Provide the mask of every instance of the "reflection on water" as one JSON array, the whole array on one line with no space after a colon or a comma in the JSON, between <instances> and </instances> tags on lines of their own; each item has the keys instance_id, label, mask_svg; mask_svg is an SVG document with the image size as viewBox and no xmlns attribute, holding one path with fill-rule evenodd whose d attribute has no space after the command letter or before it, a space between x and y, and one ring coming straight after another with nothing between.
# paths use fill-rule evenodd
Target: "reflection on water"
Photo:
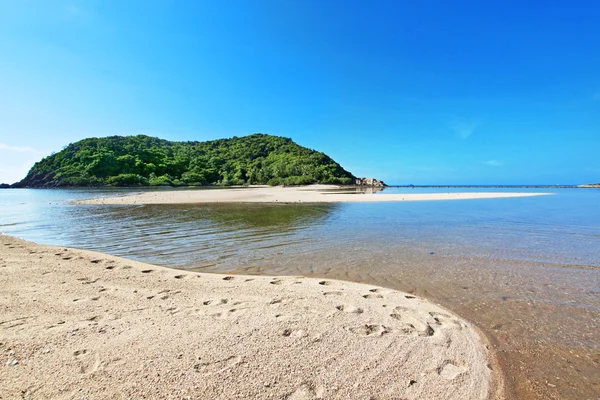
<instances>
[{"instance_id":1,"label":"reflection on water","mask_svg":"<svg viewBox=\"0 0 600 400\"><path fill-rule=\"evenodd\" d=\"M255 260L284 254L282 248L291 245L312 246L316 239L302 231L326 222L328 215L337 207L331 204L282 206L278 205L232 205L155 205L143 207L122 207L92 206L84 209L90 222L77 231L72 231L70 242L81 243L101 251L169 266L191 269L200 269L217 265L229 264L229 260Z\"/></svg>"},{"instance_id":2,"label":"reflection on water","mask_svg":"<svg viewBox=\"0 0 600 400\"><path fill-rule=\"evenodd\" d=\"M329 217L339 206L334 204L264 205L259 204L115 206L96 205L92 206L72 206L65 200L60 201L52 196L59 192L35 192L44 198L28 202L14 202L6 207L12 210L0 222L5 233L18 235L40 243L55 244L85 248L163 265L191 269L200 269L213 266L231 264L230 260L252 262L268 257L282 255L286 247L303 247L318 246L319 238L305 231L315 229L326 223ZM74 192L69 199L89 197L90 193ZM92 192L93 195L105 195L105 193Z\"/></svg>"},{"instance_id":3,"label":"reflection on water","mask_svg":"<svg viewBox=\"0 0 600 400\"><path fill-rule=\"evenodd\" d=\"M600 190L554 190L555 196L502 199L426 202L273 205L247 204L227 205L71 206L69 200L105 195L107 191L0 190L0 231L42 243L86 248L157 264L204 271L283 275L303 275L337 278L370 283L417 293L438 302L472 321L490 337L518 398L597 398L600 393L600 217ZM402 188L385 191L418 193L433 190ZM443 193L460 190L443 188Z\"/></svg>"}]
</instances>

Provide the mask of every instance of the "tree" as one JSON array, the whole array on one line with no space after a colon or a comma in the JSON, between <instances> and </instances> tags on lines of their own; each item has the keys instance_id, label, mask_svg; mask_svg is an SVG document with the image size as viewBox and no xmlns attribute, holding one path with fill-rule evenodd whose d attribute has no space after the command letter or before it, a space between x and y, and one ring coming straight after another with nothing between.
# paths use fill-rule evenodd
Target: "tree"
<instances>
[{"instance_id":1,"label":"tree","mask_svg":"<svg viewBox=\"0 0 600 400\"><path fill-rule=\"evenodd\" d=\"M90 138L68 145L64 149L41 160L30 170L26 178L17 185L21 187L101 186L174 185L234 185L250 184L291 185L313 183L351 183L354 177L328 156L320 152L300 146L290 139L263 134L256 134L248 136L204 142L173 142L143 135L122 137Z\"/></svg>"}]
</instances>

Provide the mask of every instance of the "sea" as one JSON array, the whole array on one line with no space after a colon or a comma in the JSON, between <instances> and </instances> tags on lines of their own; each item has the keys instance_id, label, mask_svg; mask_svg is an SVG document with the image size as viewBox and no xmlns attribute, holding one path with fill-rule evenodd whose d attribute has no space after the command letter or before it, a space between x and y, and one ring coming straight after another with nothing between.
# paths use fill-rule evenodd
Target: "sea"
<instances>
[{"instance_id":1,"label":"sea","mask_svg":"<svg viewBox=\"0 0 600 400\"><path fill-rule=\"evenodd\" d=\"M600 399L600 189L556 188L386 188L382 193L536 192L549 194L543 196L491 199L366 203L139 205L74 205L75 200L116 195L159 189L80 189L76 190L26 189L0 190L0 232L43 244L88 249L159 265L202 272L311 276L341 279L404 290L431 300L471 321L485 336L504 376L508 398ZM357 190L355 197L368 195Z\"/></svg>"}]
</instances>

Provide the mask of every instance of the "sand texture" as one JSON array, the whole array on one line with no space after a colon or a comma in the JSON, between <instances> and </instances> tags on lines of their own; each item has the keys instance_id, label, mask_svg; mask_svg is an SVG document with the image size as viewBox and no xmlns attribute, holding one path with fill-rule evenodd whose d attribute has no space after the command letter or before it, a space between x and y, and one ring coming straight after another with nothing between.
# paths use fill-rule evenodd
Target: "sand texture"
<instances>
[{"instance_id":1,"label":"sand texture","mask_svg":"<svg viewBox=\"0 0 600 400\"><path fill-rule=\"evenodd\" d=\"M355 193L328 191L324 190L323 184L315 187L264 187L250 188L156 191L120 196L114 196L78 201L77 204L175 204L198 203L323 203L350 202L384 202L442 200L457 200L497 198L522 197L548 195L548 193L519 193L497 192L465 193L411 193L407 194L363 193Z\"/></svg>"},{"instance_id":2,"label":"sand texture","mask_svg":"<svg viewBox=\"0 0 600 400\"><path fill-rule=\"evenodd\" d=\"M426 300L397 291L341 281L290 277L230 276L189 272L150 265L94 252L38 245L0 234L0 399L59 399L83 398L219 399L490 399L494 377L490 368L486 346L476 331L466 322Z\"/></svg>"}]
</instances>

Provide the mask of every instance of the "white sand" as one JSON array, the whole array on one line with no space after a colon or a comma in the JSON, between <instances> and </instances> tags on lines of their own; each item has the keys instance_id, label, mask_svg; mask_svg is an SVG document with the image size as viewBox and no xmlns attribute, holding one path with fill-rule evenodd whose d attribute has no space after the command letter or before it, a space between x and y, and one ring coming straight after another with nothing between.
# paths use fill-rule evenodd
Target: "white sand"
<instances>
[{"instance_id":1,"label":"white sand","mask_svg":"<svg viewBox=\"0 0 600 400\"><path fill-rule=\"evenodd\" d=\"M294 277L263 277L199 274L145 264L89 251L43 246L0 234L0 398L62 399L79 398L102 399L138 398L167 399L339 399L488 399L492 390L493 376L487 365L489 355L479 335L468 323L423 299L392 290L345 282Z\"/></svg>"},{"instance_id":2,"label":"white sand","mask_svg":"<svg viewBox=\"0 0 600 400\"><path fill-rule=\"evenodd\" d=\"M464 193L396 194L374 193L355 194L326 192L321 189L328 187L321 185L301 187L265 187L249 188L186 190L164 191L147 192L122 196L115 196L78 201L77 204L167 204L200 203L305 203L360 202L386 202L440 200L454 200L500 198L521 197L546 195L550 193L520 193L498 192Z\"/></svg>"}]
</instances>

